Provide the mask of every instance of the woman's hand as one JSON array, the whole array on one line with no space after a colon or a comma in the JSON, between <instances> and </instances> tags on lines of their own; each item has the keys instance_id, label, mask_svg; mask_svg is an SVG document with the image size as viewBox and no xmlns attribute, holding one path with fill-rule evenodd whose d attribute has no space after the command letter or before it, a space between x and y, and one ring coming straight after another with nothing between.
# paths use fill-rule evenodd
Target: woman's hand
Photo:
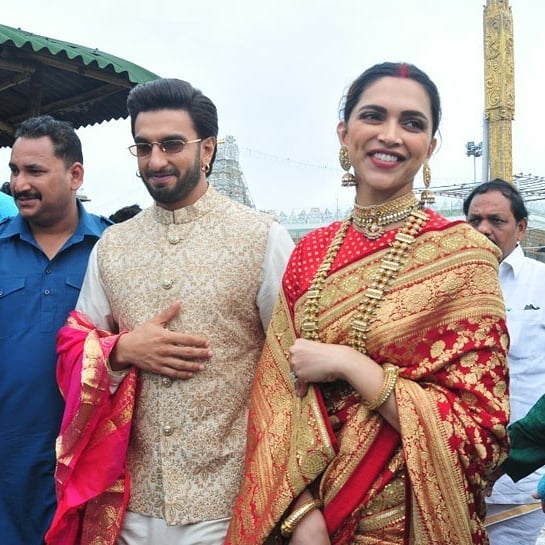
<instances>
[{"instance_id":1,"label":"woman's hand","mask_svg":"<svg viewBox=\"0 0 545 545\"><path fill-rule=\"evenodd\" d=\"M359 364L361 370L362 359L367 360L376 366L376 364L366 356L357 352L350 347L345 345L328 344L302 339L297 339L290 349L290 368L297 377L295 388L297 395L305 396L309 383L316 383L331 382L342 379L350 381L350 369Z\"/></svg>"},{"instance_id":2,"label":"woman's hand","mask_svg":"<svg viewBox=\"0 0 545 545\"><path fill-rule=\"evenodd\" d=\"M545 476L542 476L538 482L537 486L537 490L533 493L533 497L541 500L541 504L543 512L545 512Z\"/></svg>"},{"instance_id":3,"label":"woman's hand","mask_svg":"<svg viewBox=\"0 0 545 545\"><path fill-rule=\"evenodd\" d=\"M323 514L320 509L314 509L309 513L298 523L293 532L293 533L288 545L331 545L331 543Z\"/></svg>"},{"instance_id":4,"label":"woman's hand","mask_svg":"<svg viewBox=\"0 0 545 545\"><path fill-rule=\"evenodd\" d=\"M541 504L542 510L545 514L545 500L541 500ZM536 490L532 495L535 499L540 499L540 497L537 492Z\"/></svg>"},{"instance_id":5,"label":"woman's hand","mask_svg":"<svg viewBox=\"0 0 545 545\"><path fill-rule=\"evenodd\" d=\"M385 378L383 368L368 356L357 351L349 346L323 343L301 339L297 339L290 349L290 369L296 375L295 392L297 396L302 397L306 395L308 388L308 383L317 383L332 382L336 380L343 380L349 383L359 394L364 400L373 400L380 392L383 386ZM394 393L392 393L379 409L382 416L398 431L400 430L399 417Z\"/></svg>"},{"instance_id":6,"label":"woman's hand","mask_svg":"<svg viewBox=\"0 0 545 545\"><path fill-rule=\"evenodd\" d=\"M343 370L348 359L359 355L352 348L344 345L327 344L303 339L297 339L290 349L290 366L292 371L304 382L331 382L343 378Z\"/></svg>"}]
</instances>

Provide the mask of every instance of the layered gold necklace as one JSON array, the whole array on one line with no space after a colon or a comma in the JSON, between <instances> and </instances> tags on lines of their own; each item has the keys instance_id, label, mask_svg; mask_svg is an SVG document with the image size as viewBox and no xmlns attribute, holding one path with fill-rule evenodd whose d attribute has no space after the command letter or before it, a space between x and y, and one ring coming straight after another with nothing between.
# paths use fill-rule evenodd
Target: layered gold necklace
<instances>
[{"instance_id":1,"label":"layered gold necklace","mask_svg":"<svg viewBox=\"0 0 545 545\"><path fill-rule=\"evenodd\" d=\"M349 345L353 348L365 354L367 335L375 318L377 310L400 270L406 262L411 248L418 234L428 219L426 212L412 205L414 201L418 202L412 193L388 203L391 208L399 208L396 203L403 200L404 208L411 207L406 216L406 221L396 234L393 241L381 261L377 272L371 283L364 292L362 299L357 308L351 321L351 327ZM322 292L327 278L336 256L343 243L350 225L354 220L354 215L344 220L329 246L323 261L317 269L306 295L306 299L303 308L303 318L301 328L301 336L307 340L321 341L320 336L318 317Z\"/></svg>"},{"instance_id":2,"label":"layered gold necklace","mask_svg":"<svg viewBox=\"0 0 545 545\"><path fill-rule=\"evenodd\" d=\"M370 240L375 240L379 238L384 234L386 226L406 219L413 210L417 209L420 205L419 201L412 192L410 192L394 200L379 205L367 206L362 206L355 203L352 215L352 219L355 226Z\"/></svg>"}]
</instances>

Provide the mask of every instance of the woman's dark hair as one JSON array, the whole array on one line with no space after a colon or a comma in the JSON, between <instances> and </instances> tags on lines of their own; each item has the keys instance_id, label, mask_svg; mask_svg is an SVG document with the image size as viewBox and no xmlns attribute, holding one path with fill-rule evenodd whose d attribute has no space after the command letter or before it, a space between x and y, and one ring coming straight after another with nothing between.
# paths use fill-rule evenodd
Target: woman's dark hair
<instances>
[{"instance_id":1,"label":"woman's dark hair","mask_svg":"<svg viewBox=\"0 0 545 545\"><path fill-rule=\"evenodd\" d=\"M83 163L83 158L81 142L70 122L57 120L48 115L43 115L30 118L24 121L17 127L14 135L14 139L22 138L35 139L43 137L49 137L53 144L55 157L62 159L68 169L75 162Z\"/></svg>"},{"instance_id":2,"label":"woman's dark hair","mask_svg":"<svg viewBox=\"0 0 545 545\"><path fill-rule=\"evenodd\" d=\"M517 222L527 218L529 214L523 199L520 193L514 184L499 178L481 184L474 188L471 192L465 199L463 203L463 211L466 218L473 198L477 195L484 194L491 191L499 191L504 197L510 201L511 206L511 210L516 221Z\"/></svg>"},{"instance_id":3,"label":"woman's dark hair","mask_svg":"<svg viewBox=\"0 0 545 545\"><path fill-rule=\"evenodd\" d=\"M427 74L412 64L402 63L385 62L373 66L366 70L353 82L344 98L341 108L341 118L347 123L354 108L358 102L363 92L374 82L384 77L395 77L411 79L421 84L429 97L432 115L432 137L437 132L441 117L441 108L439 92L433 81L429 78Z\"/></svg>"},{"instance_id":4,"label":"woman's dark hair","mask_svg":"<svg viewBox=\"0 0 545 545\"><path fill-rule=\"evenodd\" d=\"M199 90L186 81L175 79L158 78L135 86L130 92L127 99L127 107L131 120L131 130L134 137L135 133L135 124L138 113L166 109L187 111L191 118L199 138L217 137L218 131L218 121L217 110L213 102ZM210 164L210 169L207 175L211 172L216 153L216 146Z\"/></svg>"}]
</instances>

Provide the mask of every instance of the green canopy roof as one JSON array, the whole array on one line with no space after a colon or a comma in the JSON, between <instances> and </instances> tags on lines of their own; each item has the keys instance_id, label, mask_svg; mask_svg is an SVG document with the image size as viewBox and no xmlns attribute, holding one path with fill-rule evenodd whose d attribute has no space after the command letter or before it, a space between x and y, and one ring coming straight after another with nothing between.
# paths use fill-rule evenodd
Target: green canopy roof
<instances>
[{"instance_id":1,"label":"green canopy roof","mask_svg":"<svg viewBox=\"0 0 545 545\"><path fill-rule=\"evenodd\" d=\"M75 128L105 121L127 117L126 100L130 88L139 83L155 79L157 75L133 63L98 50L31 33L0 24L0 147L12 144L15 125L25 119L38 114L50 114L56 118L71 121Z\"/></svg>"}]
</instances>

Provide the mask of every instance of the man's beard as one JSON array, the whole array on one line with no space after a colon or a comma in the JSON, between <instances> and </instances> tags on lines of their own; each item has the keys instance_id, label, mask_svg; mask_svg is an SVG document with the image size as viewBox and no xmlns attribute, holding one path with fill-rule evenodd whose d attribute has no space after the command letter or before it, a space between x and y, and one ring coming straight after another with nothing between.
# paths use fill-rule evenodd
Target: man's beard
<instances>
[{"instance_id":1,"label":"man's beard","mask_svg":"<svg viewBox=\"0 0 545 545\"><path fill-rule=\"evenodd\" d=\"M180 174L179 170L174 167L170 166L168 171L177 179L176 184L172 187L155 188L149 184L147 180L153 175L153 171L147 171L142 173L142 179L149 193L156 203L163 204L170 204L182 201L187 198L198 184L201 176L200 162L196 160L193 166L182 175Z\"/></svg>"}]
</instances>

